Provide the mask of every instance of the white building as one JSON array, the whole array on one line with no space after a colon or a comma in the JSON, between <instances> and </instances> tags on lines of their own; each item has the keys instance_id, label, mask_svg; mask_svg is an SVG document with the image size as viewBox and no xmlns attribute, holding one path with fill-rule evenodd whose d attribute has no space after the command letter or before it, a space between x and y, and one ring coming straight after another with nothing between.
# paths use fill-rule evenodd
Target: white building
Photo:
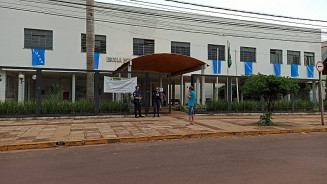
<instances>
[{"instance_id":1,"label":"white building","mask_svg":"<svg viewBox=\"0 0 327 184\"><path fill-rule=\"evenodd\" d=\"M121 65L125 58L135 58L143 55L157 53L176 53L190 56L211 65L204 70L204 74L215 75L213 69L213 60L217 58L217 46L219 50L219 60L221 60L221 72L218 76L240 76L245 75L245 66L244 61L253 62L252 70L254 74L260 73L268 75L275 75L274 63L281 63L280 76L291 76L291 64L298 64L298 79L316 80L319 74L315 70L313 78L308 78L307 65L313 65L321 59L321 37L320 30L230 19L194 14L189 14L155 10L102 3L96 3L95 16L96 52L100 52L99 70L115 70ZM0 18L1 31L0 38L0 49L1 53L0 64L0 101L13 99L21 101L34 95L30 74L25 70L17 70L3 68L4 66L23 67L86 69L86 56L83 35L86 31L85 14L85 6L80 5L81 1L75 0L60 3L46 0L32 1L7 0L1 5ZM45 49L45 64L41 66L32 66L32 49ZM71 98L73 92L72 85L72 73L61 73L57 75L62 77L61 82ZM230 43L231 54L233 63L231 68L227 70L227 42ZM209 89L211 84L206 84L206 98L211 97L212 93ZM45 79L44 86L45 90L53 81ZM24 75L24 83L18 78L19 74ZM76 80L76 86L85 84L83 82Z\"/></svg>"}]
</instances>

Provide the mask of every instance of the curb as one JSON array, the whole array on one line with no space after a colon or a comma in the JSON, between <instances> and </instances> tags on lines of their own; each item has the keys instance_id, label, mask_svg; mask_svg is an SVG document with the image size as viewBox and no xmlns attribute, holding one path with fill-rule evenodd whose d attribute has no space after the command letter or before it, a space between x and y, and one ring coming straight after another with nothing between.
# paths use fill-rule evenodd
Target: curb
<instances>
[{"instance_id":1,"label":"curb","mask_svg":"<svg viewBox=\"0 0 327 184\"><path fill-rule=\"evenodd\" d=\"M295 129L273 130L249 131L224 132L207 133L195 134L173 135L161 136L151 136L129 137L114 138L102 139L78 140L60 141L58 142L54 141L33 143L13 144L4 145L0 145L0 152L5 151L19 150L32 149L37 149L50 148L63 147L82 146L86 145L107 144L130 142L140 142L161 140L178 139L202 138L209 138L220 137L235 136L258 135L278 134L295 133L299 133L322 132L327 132L327 128L307 128L303 129Z\"/></svg>"}]
</instances>

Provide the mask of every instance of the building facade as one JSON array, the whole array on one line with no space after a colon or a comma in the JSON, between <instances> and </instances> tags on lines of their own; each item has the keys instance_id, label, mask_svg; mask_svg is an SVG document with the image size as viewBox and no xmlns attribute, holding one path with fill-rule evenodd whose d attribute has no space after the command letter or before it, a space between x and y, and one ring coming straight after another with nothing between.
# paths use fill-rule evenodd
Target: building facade
<instances>
[{"instance_id":1,"label":"building facade","mask_svg":"<svg viewBox=\"0 0 327 184\"><path fill-rule=\"evenodd\" d=\"M245 75L249 71L254 74L276 75L287 76L307 80L315 80L319 77L316 70L308 73L313 65L321 59L321 37L320 30L223 18L196 14L173 12L103 3L96 3L95 12L95 52L99 54L98 70L115 70L126 61L144 55L156 53L174 53L189 56L205 62L209 65L202 73L207 75L240 76ZM55 68L86 69L86 61L85 32L86 28L85 17L85 6L80 5L81 1L53 2L42 0L37 2L27 1L11 0L4 3L0 13L0 24L2 25L0 37L0 49L1 53L0 66L0 101L10 100L14 99L20 101L26 99L34 93L32 87L28 83L20 84L21 80L30 80L31 76L25 77L26 71L18 70L1 69L1 66ZM33 49L45 50L43 63L32 63ZM62 80L67 91L73 91L71 84L72 76L66 73L60 75L65 76ZM232 61L231 68L227 68L228 46L229 42ZM215 73L214 62L218 57L219 67ZM19 80L19 75L24 75L24 79ZM296 70L297 74L291 74Z\"/></svg>"}]
</instances>

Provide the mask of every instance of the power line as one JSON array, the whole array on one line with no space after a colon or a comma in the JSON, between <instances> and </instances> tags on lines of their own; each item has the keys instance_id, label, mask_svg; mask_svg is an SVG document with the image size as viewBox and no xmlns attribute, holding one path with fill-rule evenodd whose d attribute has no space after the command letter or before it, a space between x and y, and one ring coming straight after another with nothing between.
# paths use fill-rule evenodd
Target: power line
<instances>
[{"instance_id":1,"label":"power line","mask_svg":"<svg viewBox=\"0 0 327 184\"><path fill-rule=\"evenodd\" d=\"M192 8L186 7L177 6L165 4L157 3L150 2L138 0L131 0L127 1L123 0L114 0L116 1L128 3L137 2L139 2L139 5L147 6L152 7L148 5L145 4L159 5L160 6L176 8L186 9L194 11L198 11L210 13L221 14L225 15L241 17L244 18L244 17L249 18L265 20L277 22L289 23L294 24L310 26L322 27L327 28L327 26L320 25L316 24L310 24L306 23L294 22L283 20L274 19L270 18L258 17L253 16L236 14L220 12L207 10L201 9ZM189 13L191 12L179 11L177 12ZM178 11L175 9L170 9L173 10ZM159 8L164 8L162 7L156 7ZM133 2L130 2L131 1Z\"/></svg>"},{"instance_id":2,"label":"power line","mask_svg":"<svg viewBox=\"0 0 327 184\"><path fill-rule=\"evenodd\" d=\"M147 26L143 25L139 25L127 23L118 22L101 20L102 19L97 19L97 21L109 23L119 24L133 26L144 27L156 29L160 29L174 31L178 31L192 33L206 34L213 35L225 36L234 37L251 38L255 39L270 40L289 41L294 42L316 43L320 43L322 42L318 42L299 40L295 40L279 39L265 38L248 36L234 35L225 35L220 33L212 32L206 32L195 30L197 31L192 30L194 31L179 29L173 29L161 27ZM21 9L14 7L10 7L0 6L0 7L14 10L29 11L27 12L41 13L51 15L55 15L65 17L81 19L85 20L85 18L81 18L79 17L61 14L52 13L39 11L34 10L34 11L29 10L25 9Z\"/></svg>"},{"instance_id":3,"label":"power line","mask_svg":"<svg viewBox=\"0 0 327 184\"><path fill-rule=\"evenodd\" d=\"M281 18L291 19L300 20L309 21L318 22L322 22L327 23L327 21L325 20L313 19L303 18L287 16L272 14L262 13L250 11L240 10L233 9L220 7L213 6L200 4L187 2L175 0L165 0L165 1L177 3L181 4L185 4L194 6L203 7L214 9L218 9L223 10L237 12L250 14L254 14L264 16L276 17Z\"/></svg>"},{"instance_id":4,"label":"power line","mask_svg":"<svg viewBox=\"0 0 327 184\"><path fill-rule=\"evenodd\" d=\"M286 31L302 32L315 33L319 33L319 34L323 33L327 34L327 32L323 32L320 30L316 30L305 28L294 27L290 27L282 28L281 25L266 26L262 25L248 24L241 23L216 21L207 19L195 18L184 17L179 15L170 15L164 14L166 15L156 13L154 12L148 12L133 10L122 8L103 7L103 6L94 5L94 7L102 9L108 9L116 11L120 11L128 13L132 13L150 16L157 17L171 18L172 19L181 20L186 21L184 20L194 21L202 23L211 23L227 25L243 27L257 28L270 29ZM46 0L48 1L52 1L70 4L73 4L82 6L86 6L86 5L82 3L78 3L70 2L59 0ZM216 17L210 17L213 18L218 18ZM266 23L261 23L262 24L268 24ZM260 23L260 22L254 22L256 23ZM103 4L107 4L109 3L105 3ZM242 20L237 20L240 21Z\"/></svg>"}]
</instances>

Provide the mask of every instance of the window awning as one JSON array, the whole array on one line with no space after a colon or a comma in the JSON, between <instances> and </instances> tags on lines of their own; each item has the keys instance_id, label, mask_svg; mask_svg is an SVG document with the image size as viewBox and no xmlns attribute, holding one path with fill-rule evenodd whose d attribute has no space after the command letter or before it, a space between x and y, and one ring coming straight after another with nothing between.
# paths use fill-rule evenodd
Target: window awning
<instances>
[{"instance_id":1,"label":"window awning","mask_svg":"<svg viewBox=\"0 0 327 184\"><path fill-rule=\"evenodd\" d=\"M187 56L176 54L169 54L163 53L165 54L155 54L147 55L135 58L131 60L132 64L132 71L156 72L163 73L170 73L172 76L179 75L196 71L201 69L201 66L206 65L206 63L194 58ZM126 71L128 68L129 62L128 62L126 63L125 63L116 70L120 71Z\"/></svg>"}]
</instances>

